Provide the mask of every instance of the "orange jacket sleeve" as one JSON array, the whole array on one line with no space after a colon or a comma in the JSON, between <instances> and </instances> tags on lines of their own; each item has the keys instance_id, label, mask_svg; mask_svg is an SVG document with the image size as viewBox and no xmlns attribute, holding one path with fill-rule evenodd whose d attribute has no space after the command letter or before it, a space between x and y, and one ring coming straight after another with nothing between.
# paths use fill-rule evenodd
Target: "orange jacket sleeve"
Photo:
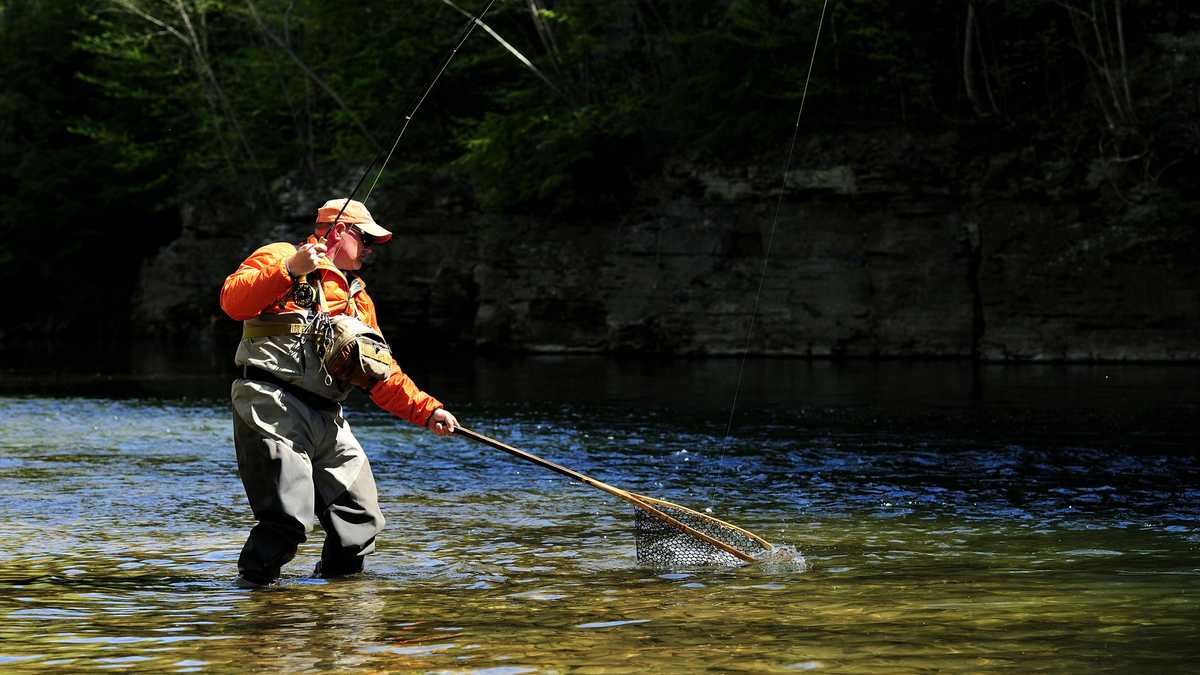
<instances>
[{"instance_id":1,"label":"orange jacket sleeve","mask_svg":"<svg viewBox=\"0 0 1200 675\"><path fill-rule=\"evenodd\" d=\"M258 249L242 262L236 271L226 278L221 291L221 306L227 315L236 320L247 320L255 317L274 303L290 289L293 282L286 269L286 261L297 249L288 243L274 243Z\"/></svg>"},{"instance_id":2,"label":"orange jacket sleeve","mask_svg":"<svg viewBox=\"0 0 1200 675\"><path fill-rule=\"evenodd\" d=\"M439 408L443 407L440 401L420 389L410 377L402 371L398 365L393 363L389 377L375 385L370 392L370 397L379 407L400 418L405 419L420 426L426 426L430 417Z\"/></svg>"},{"instance_id":3,"label":"orange jacket sleeve","mask_svg":"<svg viewBox=\"0 0 1200 675\"><path fill-rule=\"evenodd\" d=\"M395 416L421 426L426 426L431 415L444 405L434 397L420 389L412 379L402 371L398 364L393 360L389 376L371 388L370 397L375 404ZM356 296L356 306L359 318L378 330L375 308L372 299L363 291Z\"/></svg>"}]
</instances>

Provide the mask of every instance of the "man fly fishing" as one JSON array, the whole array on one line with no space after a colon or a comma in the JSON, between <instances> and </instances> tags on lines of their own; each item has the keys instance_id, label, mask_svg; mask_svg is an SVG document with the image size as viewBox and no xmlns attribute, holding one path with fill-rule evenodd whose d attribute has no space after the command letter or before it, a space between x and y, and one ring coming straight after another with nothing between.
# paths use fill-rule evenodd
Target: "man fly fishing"
<instances>
[{"instance_id":1,"label":"man fly fishing","mask_svg":"<svg viewBox=\"0 0 1200 675\"><path fill-rule=\"evenodd\" d=\"M375 222L363 203L347 198L327 201L317 212L315 232L303 244L275 243L258 248L223 282L220 305L231 318L245 322L234 362L243 370L231 387L237 466L257 523L252 529L238 559L238 585L257 588L275 583L317 520L327 534L315 576L330 577L359 573L384 523L368 458L342 415L341 403L357 385L382 409L443 436L453 433L459 423L436 398L421 390L398 366L379 330L375 307L357 273L373 245L385 244L393 234Z\"/></svg>"}]
</instances>

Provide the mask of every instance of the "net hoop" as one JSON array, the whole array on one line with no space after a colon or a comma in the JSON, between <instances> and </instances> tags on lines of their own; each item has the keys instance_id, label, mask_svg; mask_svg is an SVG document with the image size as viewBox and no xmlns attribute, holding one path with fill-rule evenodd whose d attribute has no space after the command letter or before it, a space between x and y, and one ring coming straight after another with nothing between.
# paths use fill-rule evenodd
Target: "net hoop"
<instances>
[{"instance_id":1,"label":"net hoop","mask_svg":"<svg viewBox=\"0 0 1200 675\"><path fill-rule=\"evenodd\" d=\"M645 499L654 499L642 497L616 488L625 494L620 496L644 511L674 528L694 538L705 542L745 562L752 562L756 559L751 555L718 539L693 528L657 508ZM717 519L705 516L685 507L677 507L672 504L672 506L702 517L726 527L726 523ZM652 500L668 504L672 503L661 500Z\"/></svg>"},{"instance_id":2,"label":"net hoop","mask_svg":"<svg viewBox=\"0 0 1200 675\"><path fill-rule=\"evenodd\" d=\"M682 511L689 515L710 523L721 528L734 531L752 540L762 546L764 550L771 550L774 546L763 538L745 529L707 514L699 512L675 503L635 493L628 494L651 505L659 505ZM690 530L687 534L693 534Z\"/></svg>"}]
</instances>

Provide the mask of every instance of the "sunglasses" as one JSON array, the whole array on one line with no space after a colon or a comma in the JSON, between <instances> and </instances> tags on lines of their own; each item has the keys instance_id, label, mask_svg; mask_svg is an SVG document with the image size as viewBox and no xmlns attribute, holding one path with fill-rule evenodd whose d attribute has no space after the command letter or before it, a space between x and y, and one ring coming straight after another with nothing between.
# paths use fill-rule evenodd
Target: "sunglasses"
<instances>
[{"instance_id":1,"label":"sunglasses","mask_svg":"<svg viewBox=\"0 0 1200 675\"><path fill-rule=\"evenodd\" d=\"M350 225L348 229L354 232L359 240L365 248L370 248L378 242L376 237L365 232L355 225Z\"/></svg>"}]
</instances>

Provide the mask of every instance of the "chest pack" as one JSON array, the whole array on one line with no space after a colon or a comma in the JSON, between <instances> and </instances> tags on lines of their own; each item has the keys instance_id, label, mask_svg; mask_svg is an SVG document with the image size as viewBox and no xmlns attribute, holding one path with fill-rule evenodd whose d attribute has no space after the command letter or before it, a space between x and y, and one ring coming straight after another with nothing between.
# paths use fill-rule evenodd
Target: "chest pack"
<instances>
[{"instance_id":1,"label":"chest pack","mask_svg":"<svg viewBox=\"0 0 1200 675\"><path fill-rule=\"evenodd\" d=\"M363 289L364 283L356 275L349 284L346 313L338 315L330 314L318 273L314 273L313 285L316 289L319 311L313 319L310 328L323 368L335 381L368 390L378 382L387 378L393 362L391 351L381 332L362 321L355 314L354 295Z\"/></svg>"},{"instance_id":2,"label":"chest pack","mask_svg":"<svg viewBox=\"0 0 1200 675\"><path fill-rule=\"evenodd\" d=\"M313 307L308 310L264 314L243 323L243 336L235 361L238 365L255 367L271 374L288 384L330 400L339 401L344 399L352 387L369 389L387 377L394 362L390 348L379 330L369 325L356 316L353 296L363 288L362 281L356 277L351 281L346 314L330 315L318 272L314 272L292 288L308 288L314 295Z\"/></svg>"},{"instance_id":3,"label":"chest pack","mask_svg":"<svg viewBox=\"0 0 1200 675\"><path fill-rule=\"evenodd\" d=\"M331 316L323 311L313 321L313 334L317 344L317 353L325 370L334 380L369 390L374 384L387 378L393 361L390 348L381 333L356 317L346 314Z\"/></svg>"}]
</instances>

